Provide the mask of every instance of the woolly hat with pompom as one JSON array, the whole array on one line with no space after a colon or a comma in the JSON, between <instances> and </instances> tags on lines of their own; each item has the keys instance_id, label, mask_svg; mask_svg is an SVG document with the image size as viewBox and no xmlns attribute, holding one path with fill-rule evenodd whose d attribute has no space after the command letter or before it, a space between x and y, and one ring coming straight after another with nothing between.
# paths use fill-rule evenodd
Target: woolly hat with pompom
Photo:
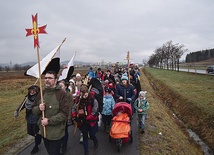
<instances>
[{"instance_id":1,"label":"woolly hat with pompom","mask_svg":"<svg viewBox=\"0 0 214 155\"><path fill-rule=\"evenodd\" d=\"M147 92L147 91L140 91L139 94L139 96L142 96L145 100Z\"/></svg>"},{"instance_id":2,"label":"woolly hat with pompom","mask_svg":"<svg viewBox=\"0 0 214 155\"><path fill-rule=\"evenodd\" d=\"M127 80L128 82L128 77L127 76L123 76L122 75L121 80Z\"/></svg>"},{"instance_id":3,"label":"woolly hat with pompom","mask_svg":"<svg viewBox=\"0 0 214 155\"><path fill-rule=\"evenodd\" d=\"M80 77L82 76L78 73L77 72L76 77Z\"/></svg>"}]
</instances>

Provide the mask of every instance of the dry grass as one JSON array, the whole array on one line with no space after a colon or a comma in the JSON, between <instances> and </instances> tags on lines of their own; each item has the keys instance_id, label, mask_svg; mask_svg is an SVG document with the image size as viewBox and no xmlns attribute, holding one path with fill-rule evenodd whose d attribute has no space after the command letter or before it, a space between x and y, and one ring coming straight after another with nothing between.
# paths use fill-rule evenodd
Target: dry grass
<instances>
[{"instance_id":1,"label":"dry grass","mask_svg":"<svg viewBox=\"0 0 214 155\"><path fill-rule=\"evenodd\" d=\"M34 83L35 79L28 77L24 77L22 73L11 72L7 73L3 72L1 73L0 83L1 81L0 90L0 108L1 114L0 125L1 123L0 130L0 154L4 154L6 152L11 148L15 146L13 145L26 137L26 126L25 115L25 111L21 112L18 119L14 119L13 115L18 106L22 101L27 91L27 87Z\"/></svg>"},{"instance_id":2,"label":"dry grass","mask_svg":"<svg viewBox=\"0 0 214 155\"><path fill-rule=\"evenodd\" d=\"M203 75L191 74L180 72L171 71L148 68L146 70L147 77L149 77L149 80L154 83L156 88L156 92L162 99L176 114L185 124L189 128L196 132L213 150L214 143L213 140L214 134L213 130L214 126L214 100L213 96L214 90L214 76L207 76Z\"/></svg>"},{"instance_id":3,"label":"dry grass","mask_svg":"<svg viewBox=\"0 0 214 155\"><path fill-rule=\"evenodd\" d=\"M203 154L197 146L187 135L185 128L181 126L177 119L172 115L172 111L164 105L163 100L169 102L174 101L172 107L178 107L177 113L179 114L181 107L176 104L180 104L173 98L175 97L182 101L185 101L185 103L189 103L189 100L185 100L190 95L184 96L185 92L180 86L185 87L186 85L188 89L194 86L200 90L201 88L196 82L198 78L194 77L196 81L185 85L178 84L175 79L171 80L169 76L172 72L170 71L166 71L171 73L163 73L152 70L147 70L147 76L141 71L141 85L143 89L148 91L147 98L151 105L146 122L146 134L140 135L141 147L141 154L145 154L149 155L160 154L189 154L191 151L191 154L198 155ZM0 154L5 154L9 150L15 146L15 144L25 139L27 135L26 130L25 111L21 112L17 120L14 119L13 114L16 109L23 99L27 92L28 87L35 82L35 78L26 77L21 73L1 73L0 80L1 83L0 88L0 109L2 118L0 121ZM198 103L202 97L199 95L194 95L193 91L193 95L197 104L196 104L199 109L203 109L202 112L205 110L209 111L210 107L212 107L213 99L208 100L202 104ZM191 108L193 106L185 106L183 108L186 113L182 113L183 117L184 115L189 116L187 112L187 108ZM202 88L207 88L212 94L213 87L214 85L210 85ZM83 77L86 73L87 69L78 71ZM181 77L176 74L176 80L184 82L182 78L183 74ZM208 105L208 108L202 105L204 104ZM151 85L152 81L155 85ZM213 112L210 110L210 114ZM192 119L195 117L190 117ZM188 79L187 77L184 79ZM214 79L210 79L212 81ZM156 88L155 90L152 88ZM76 74L77 72L73 73Z\"/></svg>"},{"instance_id":4,"label":"dry grass","mask_svg":"<svg viewBox=\"0 0 214 155\"><path fill-rule=\"evenodd\" d=\"M193 142L188 136L184 127L182 127L180 123L178 121L173 115L171 110L165 106L161 97L156 94L157 93L153 86L150 82L151 82L145 75L142 71L141 76L141 85L143 89L148 91L147 98L150 104L150 108L148 113L148 117L146 121L146 130L145 134L141 135L140 139L141 143L141 154L152 155L172 154L174 155L178 154L181 155L190 154L199 155L203 154L196 144L193 143Z\"/></svg>"},{"instance_id":5,"label":"dry grass","mask_svg":"<svg viewBox=\"0 0 214 155\"><path fill-rule=\"evenodd\" d=\"M0 109L1 113L0 126L0 154L6 154L9 150L13 149L17 149L14 147L18 147L16 144L26 139L27 135L26 130L25 109L24 110L20 112L18 119L14 119L14 112L23 100L25 95L27 94L27 89L30 85L35 84L36 80L35 78L31 77L24 76L24 73L20 72L0 72ZM85 71L84 69L79 71L83 77L86 73L86 69ZM73 73L76 74L76 72Z\"/></svg>"}]
</instances>

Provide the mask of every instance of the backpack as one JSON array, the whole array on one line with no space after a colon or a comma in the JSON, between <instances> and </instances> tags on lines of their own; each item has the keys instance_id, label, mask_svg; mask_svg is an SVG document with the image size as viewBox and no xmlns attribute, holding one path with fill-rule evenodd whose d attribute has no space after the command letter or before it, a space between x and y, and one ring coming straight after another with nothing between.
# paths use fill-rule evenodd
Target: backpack
<instances>
[{"instance_id":1,"label":"backpack","mask_svg":"<svg viewBox=\"0 0 214 155\"><path fill-rule=\"evenodd\" d=\"M89 83L89 87L91 85L90 93L92 97L94 97L98 102L98 112L100 112L101 114L103 107L103 88L101 83L98 79L94 78L92 78Z\"/></svg>"}]
</instances>

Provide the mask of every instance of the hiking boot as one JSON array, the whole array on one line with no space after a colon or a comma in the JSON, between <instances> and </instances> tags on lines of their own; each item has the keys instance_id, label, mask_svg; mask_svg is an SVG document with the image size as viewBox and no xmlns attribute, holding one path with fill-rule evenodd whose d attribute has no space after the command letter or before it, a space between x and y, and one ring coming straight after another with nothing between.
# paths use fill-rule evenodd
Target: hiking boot
<instances>
[{"instance_id":1,"label":"hiking boot","mask_svg":"<svg viewBox=\"0 0 214 155\"><path fill-rule=\"evenodd\" d=\"M67 146L63 145L62 146L60 152L61 150L61 154L65 154L67 150Z\"/></svg>"},{"instance_id":2,"label":"hiking boot","mask_svg":"<svg viewBox=\"0 0 214 155\"><path fill-rule=\"evenodd\" d=\"M34 146L34 147L31 152L31 154L34 154L38 152L39 150L38 146Z\"/></svg>"},{"instance_id":3,"label":"hiking boot","mask_svg":"<svg viewBox=\"0 0 214 155\"><path fill-rule=\"evenodd\" d=\"M104 122L104 132L106 132L106 124Z\"/></svg>"},{"instance_id":4,"label":"hiking boot","mask_svg":"<svg viewBox=\"0 0 214 155\"><path fill-rule=\"evenodd\" d=\"M106 133L109 133L110 131L110 126L107 126L106 131Z\"/></svg>"},{"instance_id":5,"label":"hiking boot","mask_svg":"<svg viewBox=\"0 0 214 155\"><path fill-rule=\"evenodd\" d=\"M97 149L98 147L98 141L97 139L94 143L94 149Z\"/></svg>"},{"instance_id":6,"label":"hiking boot","mask_svg":"<svg viewBox=\"0 0 214 155\"><path fill-rule=\"evenodd\" d=\"M89 151L85 151L87 152L84 152L84 155L89 155Z\"/></svg>"},{"instance_id":7,"label":"hiking boot","mask_svg":"<svg viewBox=\"0 0 214 155\"><path fill-rule=\"evenodd\" d=\"M144 129L141 129L141 134L144 134L145 133Z\"/></svg>"}]
</instances>

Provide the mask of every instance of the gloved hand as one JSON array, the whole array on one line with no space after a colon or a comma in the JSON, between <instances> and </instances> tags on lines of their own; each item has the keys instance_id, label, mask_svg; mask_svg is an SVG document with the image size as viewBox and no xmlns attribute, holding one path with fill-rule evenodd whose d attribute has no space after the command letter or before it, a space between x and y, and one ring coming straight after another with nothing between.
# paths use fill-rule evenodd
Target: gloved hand
<instances>
[{"instance_id":1,"label":"gloved hand","mask_svg":"<svg viewBox=\"0 0 214 155\"><path fill-rule=\"evenodd\" d=\"M19 111L15 111L14 113L14 117L17 118L18 118L19 113L17 112Z\"/></svg>"},{"instance_id":2,"label":"gloved hand","mask_svg":"<svg viewBox=\"0 0 214 155\"><path fill-rule=\"evenodd\" d=\"M78 123L82 122L81 121L81 119L76 117L75 116L74 121L76 121Z\"/></svg>"}]
</instances>

